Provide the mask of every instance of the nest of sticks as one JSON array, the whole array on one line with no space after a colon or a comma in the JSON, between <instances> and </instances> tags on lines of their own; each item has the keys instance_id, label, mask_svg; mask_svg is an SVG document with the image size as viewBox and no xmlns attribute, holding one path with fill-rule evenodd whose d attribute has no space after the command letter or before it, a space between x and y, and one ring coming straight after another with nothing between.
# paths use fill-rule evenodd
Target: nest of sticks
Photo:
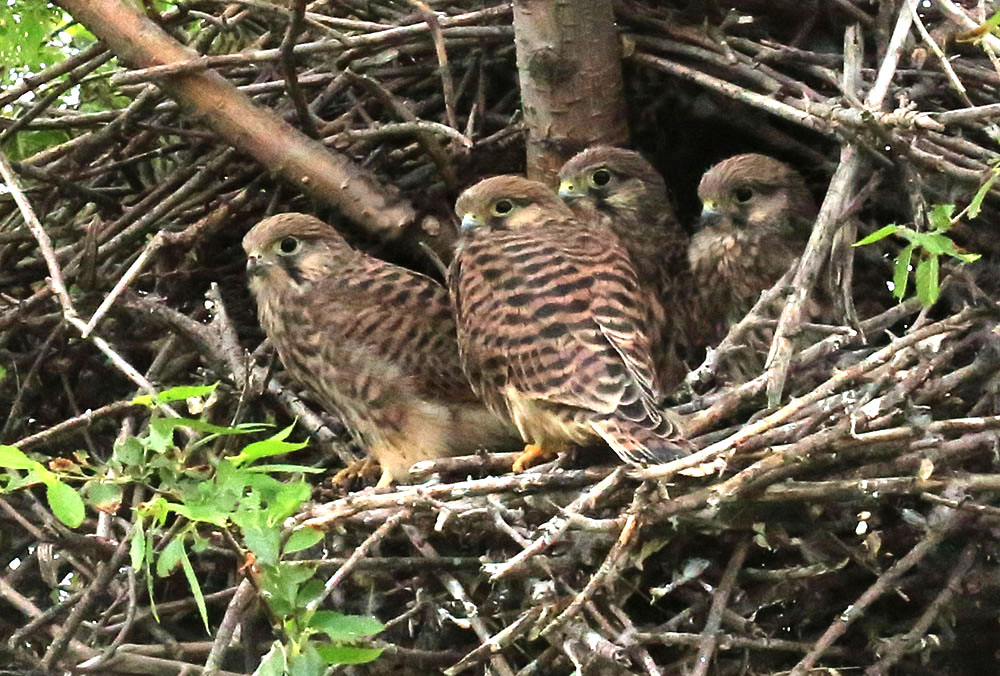
<instances>
[{"instance_id":1,"label":"nest of sticks","mask_svg":"<svg viewBox=\"0 0 1000 676\"><path fill-rule=\"evenodd\" d=\"M610 465L604 457L572 457L514 476L504 455L448 459L418 467L419 485L349 491L323 484L296 523L325 528L324 545L302 553L334 584L328 607L380 618L382 657L342 673L639 674L807 673L819 667L914 674L974 674L995 663L998 578L993 572L1000 430L1000 336L989 276L998 249L998 190L987 187L978 218L958 221L949 233L960 246L985 256L971 267L941 267L942 300L928 309L915 299L887 303L846 326L806 326L797 287L813 288L828 265L843 273L867 266L854 248L829 246L848 214L859 237L890 222L924 225L935 203L968 204L997 167L996 121L1000 115L1000 41L979 25L982 2L734 2L734 6L626 1L615 7L626 51L626 85L635 144L663 171L685 218L693 217L698 176L721 157L750 150L778 155L803 169L824 201L812 244L799 263L696 369L673 403L697 421L695 456L641 470ZM81 448L98 468L117 440L142 432L150 411L131 400L149 388L221 381L208 420L297 422L316 463L335 469L358 456L343 428L269 369L245 284L239 238L260 217L282 211L311 211L342 228L360 246L409 267L434 270L422 239L446 258L455 191L482 175L523 170L525 128L520 116L510 6L456 1L427 9L387 0L312 3L304 14L265 1L185 3L157 19L248 96L373 174L414 216L399 233L349 221L218 138L154 84L164 73L123 68L100 41L0 95L0 104L17 104L0 137L22 149L43 138L47 147L10 163L21 190L0 197L0 408L6 411L0 442L49 458L72 458ZM250 673L274 637L253 603L245 563L230 542L191 555L215 634L207 638L181 573L152 582L160 620L152 616L141 573L126 565L132 511L156 486L128 485L122 507L71 530L52 517L40 488L0 496L0 631L9 661L32 668L89 663L105 673ZM762 327L775 335L769 367L737 381L721 376L726 359ZM127 105L98 113L53 103L77 86L83 100L109 92L109 81ZM840 274L841 289L857 302L850 274ZM886 239L871 265L899 250Z\"/></svg>"}]
</instances>

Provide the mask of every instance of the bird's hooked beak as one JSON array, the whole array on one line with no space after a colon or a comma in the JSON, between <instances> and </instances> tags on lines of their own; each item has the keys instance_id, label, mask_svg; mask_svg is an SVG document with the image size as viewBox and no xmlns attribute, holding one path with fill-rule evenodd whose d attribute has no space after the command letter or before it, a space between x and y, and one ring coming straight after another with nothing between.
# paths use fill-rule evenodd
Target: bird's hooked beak
<instances>
[{"instance_id":1,"label":"bird's hooked beak","mask_svg":"<svg viewBox=\"0 0 1000 676\"><path fill-rule=\"evenodd\" d=\"M262 261L261 255L257 253L252 253L247 256L246 270L248 277L252 278L263 274L266 266Z\"/></svg>"},{"instance_id":2,"label":"bird's hooked beak","mask_svg":"<svg viewBox=\"0 0 1000 676\"><path fill-rule=\"evenodd\" d=\"M714 199L705 199L702 203L702 210L699 218L697 222L697 228L702 229L713 226L719 223L721 219L721 215L718 210L718 206Z\"/></svg>"},{"instance_id":3,"label":"bird's hooked beak","mask_svg":"<svg viewBox=\"0 0 1000 676\"><path fill-rule=\"evenodd\" d=\"M483 225L483 220L478 215L473 212L466 212L462 217L460 229L464 232Z\"/></svg>"},{"instance_id":4,"label":"bird's hooked beak","mask_svg":"<svg viewBox=\"0 0 1000 676\"><path fill-rule=\"evenodd\" d=\"M585 191L579 182L575 182L572 180L568 179L562 181L559 186L558 193L561 199L568 201L586 196L585 195Z\"/></svg>"}]
</instances>

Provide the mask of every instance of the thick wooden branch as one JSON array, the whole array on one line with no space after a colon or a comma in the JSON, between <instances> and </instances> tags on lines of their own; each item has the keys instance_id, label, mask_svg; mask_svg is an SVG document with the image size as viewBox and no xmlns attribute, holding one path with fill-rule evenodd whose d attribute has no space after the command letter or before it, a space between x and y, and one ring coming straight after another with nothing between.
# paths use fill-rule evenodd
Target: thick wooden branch
<instances>
[{"instance_id":1,"label":"thick wooden branch","mask_svg":"<svg viewBox=\"0 0 1000 676\"><path fill-rule=\"evenodd\" d=\"M348 219L381 239L396 239L416 217L413 208L392 189L381 184L375 176L297 130L271 111L256 105L231 83L213 70L173 74L158 81L158 85L193 117L198 118L227 142L253 157L264 167L312 197L336 208ZM199 54L178 42L149 19L134 5L118 0L58 0L58 4L103 41L119 58L134 68L174 65L199 58Z\"/></svg>"}]
</instances>

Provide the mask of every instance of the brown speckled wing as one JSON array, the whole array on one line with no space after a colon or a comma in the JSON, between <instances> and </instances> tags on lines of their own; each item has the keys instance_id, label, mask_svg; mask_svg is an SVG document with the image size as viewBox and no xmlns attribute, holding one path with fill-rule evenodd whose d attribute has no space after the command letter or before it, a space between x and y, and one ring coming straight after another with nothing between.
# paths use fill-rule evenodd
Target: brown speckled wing
<instances>
[{"instance_id":1,"label":"brown speckled wing","mask_svg":"<svg viewBox=\"0 0 1000 676\"><path fill-rule=\"evenodd\" d=\"M339 340L369 348L372 359L392 364L408 377L414 390L425 396L450 402L476 401L466 382L458 354L454 322L446 290L436 281L414 272L366 257L355 267L316 285L313 290L316 306L312 313L331 341Z\"/></svg>"},{"instance_id":2,"label":"brown speckled wing","mask_svg":"<svg viewBox=\"0 0 1000 676\"><path fill-rule=\"evenodd\" d=\"M631 427L652 431L658 436L669 434L671 426L655 405L656 387L646 326L647 315L634 271L624 250L609 233L583 231L577 226L552 226L533 230L502 230L486 233L467 242L457 256L450 275L459 328L460 346L469 379L491 408L513 416L507 390L547 406L552 415L586 424L603 437L602 429L610 419L628 435ZM676 455L676 448L665 451L640 444L609 444L618 452L629 445L629 461L636 462Z\"/></svg>"}]
</instances>

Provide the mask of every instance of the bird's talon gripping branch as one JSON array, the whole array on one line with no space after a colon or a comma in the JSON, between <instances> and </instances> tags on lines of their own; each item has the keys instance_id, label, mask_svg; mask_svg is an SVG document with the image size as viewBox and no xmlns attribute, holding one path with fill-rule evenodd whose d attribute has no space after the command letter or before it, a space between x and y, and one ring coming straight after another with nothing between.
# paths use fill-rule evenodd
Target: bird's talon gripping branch
<instances>
[{"instance_id":1,"label":"bird's talon gripping branch","mask_svg":"<svg viewBox=\"0 0 1000 676\"><path fill-rule=\"evenodd\" d=\"M529 444L524 447L523 452L516 458L512 465L512 472L519 473L531 466L539 463L535 462L540 458L546 458L552 455L546 451L539 445L533 444Z\"/></svg>"},{"instance_id":2,"label":"bird's talon gripping branch","mask_svg":"<svg viewBox=\"0 0 1000 676\"><path fill-rule=\"evenodd\" d=\"M332 484L337 485L347 485L357 478L364 481L369 477L373 476L379 465L373 458L367 457L356 461L336 473L331 479ZM379 481L380 484L385 475L384 471Z\"/></svg>"}]
</instances>

